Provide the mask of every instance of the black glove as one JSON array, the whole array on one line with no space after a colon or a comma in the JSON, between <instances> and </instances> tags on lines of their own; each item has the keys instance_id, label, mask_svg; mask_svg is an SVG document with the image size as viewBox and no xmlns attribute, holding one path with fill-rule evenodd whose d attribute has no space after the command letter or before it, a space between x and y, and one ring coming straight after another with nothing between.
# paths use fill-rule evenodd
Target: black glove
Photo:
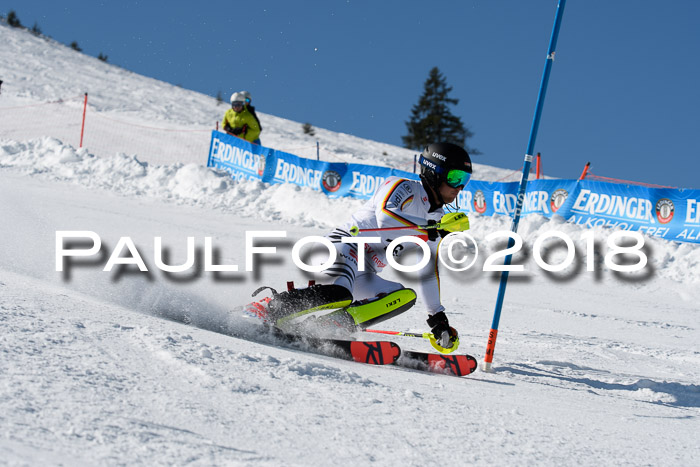
<instances>
[{"instance_id":1,"label":"black glove","mask_svg":"<svg viewBox=\"0 0 700 467\"><path fill-rule=\"evenodd\" d=\"M242 133L243 129L242 127L238 127L234 128L231 128L230 131L233 135L238 135Z\"/></svg>"},{"instance_id":2,"label":"black glove","mask_svg":"<svg viewBox=\"0 0 700 467\"><path fill-rule=\"evenodd\" d=\"M427 321L436 340L439 345L445 348L451 348L458 337L458 333L454 328L450 327L448 319L444 311L440 312L430 316Z\"/></svg>"},{"instance_id":3,"label":"black glove","mask_svg":"<svg viewBox=\"0 0 700 467\"><path fill-rule=\"evenodd\" d=\"M432 241L437 240L438 236L444 237L450 233L444 230L440 230L433 228L429 228L431 229L427 229L428 239L430 241ZM437 224L437 221L433 220L428 220L427 225L433 225Z\"/></svg>"}]
</instances>

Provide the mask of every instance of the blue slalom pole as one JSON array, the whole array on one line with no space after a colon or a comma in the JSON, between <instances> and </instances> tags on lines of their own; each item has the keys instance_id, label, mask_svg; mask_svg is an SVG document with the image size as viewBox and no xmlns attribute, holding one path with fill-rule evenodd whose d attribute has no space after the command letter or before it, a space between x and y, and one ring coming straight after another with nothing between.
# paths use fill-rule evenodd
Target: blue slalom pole
<instances>
[{"instance_id":1,"label":"blue slalom pole","mask_svg":"<svg viewBox=\"0 0 700 467\"><path fill-rule=\"evenodd\" d=\"M542 78L524 162L523 170L516 203L515 210L510 230L515 233L517 231L527 186L533 155L535 143L551 69L565 4L565 0L559 0ZM510 271L504 270L501 275L496 305L484 360L484 370L489 372L492 363L500 318L508 279ZM510 266L512 259L512 255L507 255L504 262L504 266ZM515 244L514 240L510 238L508 244L509 249Z\"/></svg>"}]
</instances>

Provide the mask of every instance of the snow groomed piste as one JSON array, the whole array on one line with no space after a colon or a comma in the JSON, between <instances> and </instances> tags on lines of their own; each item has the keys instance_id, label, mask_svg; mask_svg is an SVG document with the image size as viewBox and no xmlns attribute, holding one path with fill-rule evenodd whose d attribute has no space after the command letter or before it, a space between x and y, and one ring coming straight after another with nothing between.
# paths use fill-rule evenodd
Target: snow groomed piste
<instances>
[{"instance_id":1,"label":"snow groomed piste","mask_svg":"<svg viewBox=\"0 0 700 467\"><path fill-rule=\"evenodd\" d=\"M527 248L514 260L526 270L511 277L493 374L477 372L463 379L390 366L380 368L284 346L233 337L244 325L230 316L231 307L250 302L250 292L261 282L283 284L294 269L283 244L273 263L261 264L259 280L249 274L206 273L199 268L178 277L156 269L153 238L161 236L169 265L186 262L188 236L195 236L198 253L204 237L212 237L221 264L244 264L245 231L281 228L294 240L327 231L363 201L348 197L338 200L296 185L240 181L202 166L202 152L192 152L192 160L155 161L148 150L126 151L112 140L106 154L95 156L89 144L81 151L73 140L26 132L0 141L0 353L0 458L10 465L80 464L323 465L331 460L338 465L376 464L381 465L472 464L477 465L693 465L700 456L696 433L700 411L700 330L697 319L700 252L697 245L644 237L649 263L642 274L615 273L595 258L595 271L587 272L584 258L558 274L541 270ZM4 26L0 26L0 76L4 81L0 106L39 103L89 90L94 112L143 124L168 114L167 126L203 126L221 117L215 99L121 70L53 42ZM487 338L498 280L477 263L471 271L441 276L445 304L461 335L461 348L479 355ZM96 232L105 246L97 256L63 274L55 270L55 231L73 229ZM522 218L519 231L528 246L554 228L570 235L581 253L587 250L581 235L588 230L603 245L614 230L563 223L561 219L533 215ZM351 147L359 162L380 158L383 151L410 161L401 148L319 130L327 144L339 149ZM270 147L301 146L300 123L261 114ZM124 266L103 272L110 251L124 237L132 237L150 272ZM508 229L508 217L471 214L471 233L482 247L491 232ZM417 307L391 321L392 329L425 331L425 318ZM134 107L133 90L160 97ZM482 165L478 172L499 180L507 171ZM553 263L562 257L556 247L544 252ZM86 124L93 136L99 128L98 119Z\"/></svg>"}]
</instances>

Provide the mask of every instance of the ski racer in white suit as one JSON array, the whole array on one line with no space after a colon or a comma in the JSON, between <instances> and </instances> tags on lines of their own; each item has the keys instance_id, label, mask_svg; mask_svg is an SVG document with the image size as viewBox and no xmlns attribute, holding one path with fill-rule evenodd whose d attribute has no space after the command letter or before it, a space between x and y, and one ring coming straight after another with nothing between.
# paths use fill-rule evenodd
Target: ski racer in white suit
<instances>
[{"instance_id":1,"label":"ski racer in white suit","mask_svg":"<svg viewBox=\"0 0 700 467\"><path fill-rule=\"evenodd\" d=\"M318 285L308 289L300 289L300 293L314 293L318 300L311 305L348 299L358 301L386 295L404 288L402 284L385 280L377 275L387 266L386 249L393 239L401 236L414 235L427 242L431 253L429 262L418 272L420 283L418 294L426 306L429 317L427 321L440 346L450 348L457 339L457 331L451 327L440 299L440 290L437 253L440 237L450 233L433 229L414 229L416 225L422 226L440 222L445 214L442 206L452 203L471 177L472 167L468 153L461 147L448 143L434 143L425 148L420 158L421 170L420 182L391 176L385 181L363 207L353 214L351 220L343 226L333 230L328 236L337 251L336 262L323 272L332 280L332 285ZM378 237L380 241L364 244L364 272L359 269L358 242L345 243L342 238ZM403 242L393 250L395 258L420 246L410 242ZM400 230L362 232L368 229L372 229L404 226L408 228ZM374 317L373 322L382 321L392 316ZM271 310L282 304L273 300ZM361 315L355 315L353 319L364 321Z\"/></svg>"}]
</instances>

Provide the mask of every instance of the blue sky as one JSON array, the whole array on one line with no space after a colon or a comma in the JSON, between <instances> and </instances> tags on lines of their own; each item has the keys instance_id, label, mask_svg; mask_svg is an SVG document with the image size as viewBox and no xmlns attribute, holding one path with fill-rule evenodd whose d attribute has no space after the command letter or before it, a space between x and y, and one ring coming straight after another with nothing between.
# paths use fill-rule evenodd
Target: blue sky
<instances>
[{"instance_id":1,"label":"blue sky","mask_svg":"<svg viewBox=\"0 0 700 467\"><path fill-rule=\"evenodd\" d=\"M220 91L227 101L232 91L249 90L258 111L365 138L400 145L412 107L417 101L430 69L437 65L453 88L451 96L461 101L452 109L476 135L467 143L483 152L474 161L519 170L525 153L557 0L365 1L269 1L239 2L129 1L8 1L0 12L15 10L25 27L37 23L44 33L65 44L76 41L87 55L106 54L110 62L135 72L214 96ZM655 1L645 0L568 0L535 150L542 153L544 174L564 178L577 178L589 160L596 175L678 187L700 188L700 59L700 2L693 0Z\"/></svg>"}]
</instances>

